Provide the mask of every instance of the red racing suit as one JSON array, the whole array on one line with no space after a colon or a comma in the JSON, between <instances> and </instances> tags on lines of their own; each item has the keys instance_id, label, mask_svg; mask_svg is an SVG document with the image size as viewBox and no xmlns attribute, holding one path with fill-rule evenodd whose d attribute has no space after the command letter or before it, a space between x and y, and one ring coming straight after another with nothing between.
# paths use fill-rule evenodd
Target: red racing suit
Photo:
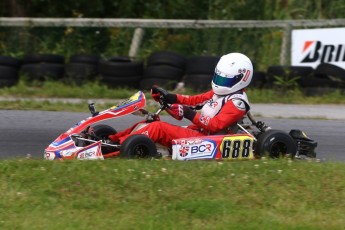
<instances>
[{"instance_id":1,"label":"red racing suit","mask_svg":"<svg viewBox=\"0 0 345 230\"><path fill-rule=\"evenodd\" d=\"M177 100L176 104L191 106L195 107L197 109L201 108L200 113L193 111L193 115L188 117L193 124L189 125L187 128L170 124L162 121L155 121L149 124L144 127L132 132L136 125L114 135L109 136L110 140L114 141L119 140L121 144L129 135L138 134L145 134L156 143L159 143L165 146L170 146L173 139L184 138L196 136L212 135L226 129L233 124L241 119L249 110L249 104L247 96L244 90L239 91L225 96L221 96L214 94L213 90L208 91L208 92L193 96L181 95L177 94Z\"/></svg>"}]
</instances>

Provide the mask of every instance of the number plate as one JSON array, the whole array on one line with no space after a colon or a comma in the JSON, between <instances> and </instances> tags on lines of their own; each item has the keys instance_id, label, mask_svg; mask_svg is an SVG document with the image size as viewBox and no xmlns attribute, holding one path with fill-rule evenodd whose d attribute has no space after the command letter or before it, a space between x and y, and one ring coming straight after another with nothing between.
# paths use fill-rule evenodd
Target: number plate
<instances>
[{"instance_id":1,"label":"number plate","mask_svg":"<svg viewBox=\"0 0 345 230\"><path fill-rule=\"evenodd\" d=\"M220 150L222 158L231 160L232 159L254 159L253 148L254 139L248 136L232 136L228 137L225 137L222 141L220 146Z\"/></svg>"}]
</instances>

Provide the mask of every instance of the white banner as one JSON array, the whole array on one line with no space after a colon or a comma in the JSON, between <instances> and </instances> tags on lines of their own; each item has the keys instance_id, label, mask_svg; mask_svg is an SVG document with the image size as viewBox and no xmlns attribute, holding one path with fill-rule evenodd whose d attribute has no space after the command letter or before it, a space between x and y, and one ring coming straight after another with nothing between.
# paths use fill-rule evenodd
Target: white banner
<instances>
[{"instance_id":1,"label":"white banner","mask_svg":"<svg viewBox=\"0 0 345 230\"><path fill-rule=\"evenodd\" d=\"M314 68L321 63L328 63L336 65L345 69L345 28L329 28L325 29L311 29L293 30L292 33L291 60L291 65L296 66L310 66Z\"/></svg>"}]
</instances>

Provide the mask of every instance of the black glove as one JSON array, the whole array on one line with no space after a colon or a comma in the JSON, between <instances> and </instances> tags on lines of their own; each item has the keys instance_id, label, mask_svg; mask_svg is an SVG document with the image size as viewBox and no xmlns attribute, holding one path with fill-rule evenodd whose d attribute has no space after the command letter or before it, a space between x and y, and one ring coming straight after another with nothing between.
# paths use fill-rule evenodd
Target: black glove
<instances>
[{"instance_id":1,"label":"black glove","mask_svg":"<svg viewBox=\"0 0 345 230\"><path fill-rule=\"evenodd\" d=\"M168 93L166 90L156 85L153 85L151 89L151 93L152 97L155 101L158 101L160 96L163 96L165 102L169 103L167 104L172 104L177 102L177 95L175 94Z\"/></svg>"},{"instance_id":2,"label":"black glove","mask_svg":"<svg viewBox=\"0 0 345 230\"><path fill-rule=\"evenodd\" d=\"M195 117L197 112L191 108L187 106L183 106L183 110L184 112L183 116L187 119L191 121L193 121L194 117Z\"/></svg>"}]
</instances>

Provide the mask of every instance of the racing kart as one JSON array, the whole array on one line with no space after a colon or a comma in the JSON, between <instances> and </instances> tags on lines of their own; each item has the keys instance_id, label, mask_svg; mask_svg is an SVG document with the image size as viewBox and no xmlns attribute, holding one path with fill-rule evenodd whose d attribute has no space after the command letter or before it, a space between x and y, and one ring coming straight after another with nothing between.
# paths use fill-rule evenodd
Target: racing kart
<instances>
[{"instance_id":1,"label":"racing kart","mask_svg":"<svg viewBox=\"0 0 345 230\"><path fill-rule=\"evenodd\" d=\"M131 114L144 116L146 120L134 124L133 131L140 129L144 125L150 125L150 123L160 120L159 113L169 106L161 95L159 102L159 108L155 113L151 113L144 109L146 102L145 94L139 90L134 95L112 107L100 112L96 111L94 103L90 103L88 107L91 113L91 116L79 122L56 138L44 151L44 159L51 160L57 159L61 160L70 159L100 159L121 157L124 158L158 158L165 157L173 160L222 159L232 160L255 159L265 156L273 158L285 157L298 158L316 158L315 150L317 143L300 130L296 129L292 129L289 133L269 127L264 122L256 121L250 112L247 113L245 118L237 123L228 128L228 132L220 134L176 139L172 140L171 146L167 147L155 143L147 136L143 134L139 134L131 135L120 144L112 143L109 139L109 135L118 133L116 129L109 125L99 123L109 119L114 119ZM91 127L94 132L87 132ZM245 122L248 118L249 122Z\"/></svg>"}]
</instances>

